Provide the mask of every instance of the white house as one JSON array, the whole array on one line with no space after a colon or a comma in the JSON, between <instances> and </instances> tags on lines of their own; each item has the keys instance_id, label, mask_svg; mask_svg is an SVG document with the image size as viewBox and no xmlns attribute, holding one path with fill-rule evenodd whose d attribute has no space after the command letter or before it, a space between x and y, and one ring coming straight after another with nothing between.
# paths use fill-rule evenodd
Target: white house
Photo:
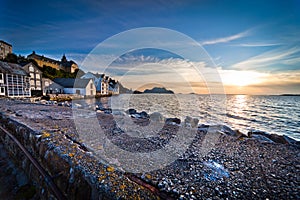
<instances>
[{"instance_id":1,"label":"white house","mask_svg":"<svg viewBox=\"0 0 300 200\"><path fill-rule=\"evenodd\" d=\"M82 79L64 78L55 78L53 81L64 88L63 91L66 94L76 94L80 95L89 96L96 95L96 88L93 79Z\"/></svg>"},{"instance_id":2,"label":"white house","mask_svg":"<svg viewBox=\"0 0 300 200\"><path fill-rule=\"evenodd\" d=\"M4 62L0 61L0 96L17 97L29 97L31 96L30 87L30 77L29 75L20 65L11 63Z\"/></svg>"},{"instance_id":3,"label":"white house","mask_svg":"<svg viewBox=\"0 0 300 200\"><path fill-rule=\"evenodd\" d=\"M109 78L103 74L97 74L90 72L89 72L79 78L84 79L93 79L93 80L95 84L97 94L105 95L109 94Z\"/></svg>"}]
</instances>

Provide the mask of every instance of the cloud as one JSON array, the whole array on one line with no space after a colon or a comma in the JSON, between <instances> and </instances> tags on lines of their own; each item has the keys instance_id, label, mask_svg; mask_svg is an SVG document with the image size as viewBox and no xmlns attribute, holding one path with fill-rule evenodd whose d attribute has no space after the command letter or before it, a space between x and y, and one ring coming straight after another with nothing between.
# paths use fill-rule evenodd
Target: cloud
<instances>
[{"instance_id":1,"label":"cloud","mask_svg":"<svg viewBox=\"0 0 300 200\"><path fill-rule=\"evenodd\" d=\"M295 89L295 85L299 85L300 70L280 72L261 72L257 70L240 68L234 69L210 68L206 62L195 62L189 61L179 58L159 58L155 56L141 55L123 57L120 59L113 55L104 55L99 57L91 57L83 63L85 66L84 71L89 71L103 73L107 74L117 80L127 87L134 89L143 88L150 84L160 84L176 92L187 93L195 92L196 93L223 93L225 88L227 93L267 94L289 93L297 93L297 89ZM295 62L299 60L295 58L291 59L290 56L298 52L298 48L292 48L287 51L283 55L276 51L268 52L268 58L255 59L261 62L274 62L279 59L289 60ZM107 69L103 64L106 59L111 60L115 59Z\"/></svg>"},{"instance_id":2,"label":"cloud","mask_svg":"<svg viewBox=\"0 0 300 200\"><path fill-rule=\"evenodd\" d=\"M232 35L227 37L219 38L211 40L205 41L200 44L204 45L212 45L220 43L225 43L235 40L248 36L250 33L249 29L248 31L247 29L246 31L238 33L239 34Z\"/></svg>"},{"instance_id":3,"label":"cloud","mask_svg":"<svg viewBox=\"0 0 300 200\"><path fill-rule=\"evenodd\" d=\"M224 85L243 86L258 84L262 83L266 79L269 77L269 74L253 71L245 70L247 71L235 70L230 70L220 69L219 72L222 79L222 81Z\"/></svg>"},{"instance_id":4,"label":"cloud","mask_svg":"<svg viewBox=\"0 0 300 200\"><path fill-rule=\"evenodd\" d=\"M297 58L299 57L300 49L299 47L292 47L290 48L277 48L277 49L265 52L257 56L252 57L246 60L240 62L233 65L232 68L237 69L245 69L243 70L250 69L258 69L271 70L268 68L275 67L281 64L294 63L299 60Z\"/></svg>"},{"instance_id":5,"label":"cloud","mask_svg":"<svg viewBox=\"0 0 300 200\"><path fill-rule=\"evenodd\" d=\"M281 43L242 43L244 44L240 44L232 45L233 46L248 47L263 47L278 46L283 44Z\"/></svg>"}]
</instances>

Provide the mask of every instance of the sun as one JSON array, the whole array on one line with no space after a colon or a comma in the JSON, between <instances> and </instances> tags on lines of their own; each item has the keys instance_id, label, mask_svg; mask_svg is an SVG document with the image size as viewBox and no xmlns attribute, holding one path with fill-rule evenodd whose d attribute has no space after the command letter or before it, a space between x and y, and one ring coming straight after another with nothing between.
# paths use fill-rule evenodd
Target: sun
<instances>
[{"instance_id":1,"label":"sun","mask_svg":"<svg viewBox=\"0 0 300 200\"><path fill-rule=\"evenodd\" d=\"M228 70L222 70L220 73L222 80L223 84L225 85L242 87L251 85L258 84L262 82L265 76L265 74L257 72L251 71L246 71Z\"/></svg>"}]
</instances>

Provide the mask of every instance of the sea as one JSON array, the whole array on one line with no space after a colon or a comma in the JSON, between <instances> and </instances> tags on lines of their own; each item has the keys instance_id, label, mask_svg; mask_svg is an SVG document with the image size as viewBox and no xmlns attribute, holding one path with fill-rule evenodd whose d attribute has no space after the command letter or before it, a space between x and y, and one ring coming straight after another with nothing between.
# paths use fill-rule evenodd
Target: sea
<instances>
[{"instance_id":1,"label":"sea","mask_svg":"<svg viewBox=\"0 0 300 200\"><path fill-rule=\"evenodd\" d=\"M136 109L138 112L145 111L149 114L157 111L167 118L174 117L184 120L188 116L199 119L199 124L223 124L228 126L235 130L237 129L246 134L249 130L257 130L266 132L272 134L286 135L300 141L300 96L258 95L209 95L187 94L120 94L120 95L99 99L94 103L99 104L105 107L109 107L113 110L120 110L125 111L131 108Z\"/></svg>"}]
</instances>

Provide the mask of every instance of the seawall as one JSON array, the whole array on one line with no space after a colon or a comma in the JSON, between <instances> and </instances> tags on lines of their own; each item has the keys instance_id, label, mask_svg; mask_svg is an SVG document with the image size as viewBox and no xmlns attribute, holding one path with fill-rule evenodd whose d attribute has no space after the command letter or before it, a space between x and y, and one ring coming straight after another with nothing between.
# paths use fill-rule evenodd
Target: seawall
<instances>
[{"instance_id":1,"label":"seawall","mask_svg":"<svg viewBox=\"0 0 300 200\"><path fill-rule=\"evenodd\" d=\"M157 199L158 197L148 189L130 180L126 174L115 170L114 167L103 164L86 149L68 135L67 130L63 130L63 127L53 127L51 121L55 121L55 119L49 119L49 125L40 127L34 124L24 121L22 117L26 111L22 111L16 112L2 107L0 115L0 125L4 128L18 140L38 163L44 168L58 188L67 199ZM2 130L0 130L0 141L9 153L15 164L23 169L30 180L34 183L37 192L40 199L55 199L57 198L47 183L49 180L41 175L41 174L25 155L14 141ZM39 124L38 114L33 116L36 123ZM40 109L47 110L47 106L40 105Z\"/></svg>"}]
</instances>

